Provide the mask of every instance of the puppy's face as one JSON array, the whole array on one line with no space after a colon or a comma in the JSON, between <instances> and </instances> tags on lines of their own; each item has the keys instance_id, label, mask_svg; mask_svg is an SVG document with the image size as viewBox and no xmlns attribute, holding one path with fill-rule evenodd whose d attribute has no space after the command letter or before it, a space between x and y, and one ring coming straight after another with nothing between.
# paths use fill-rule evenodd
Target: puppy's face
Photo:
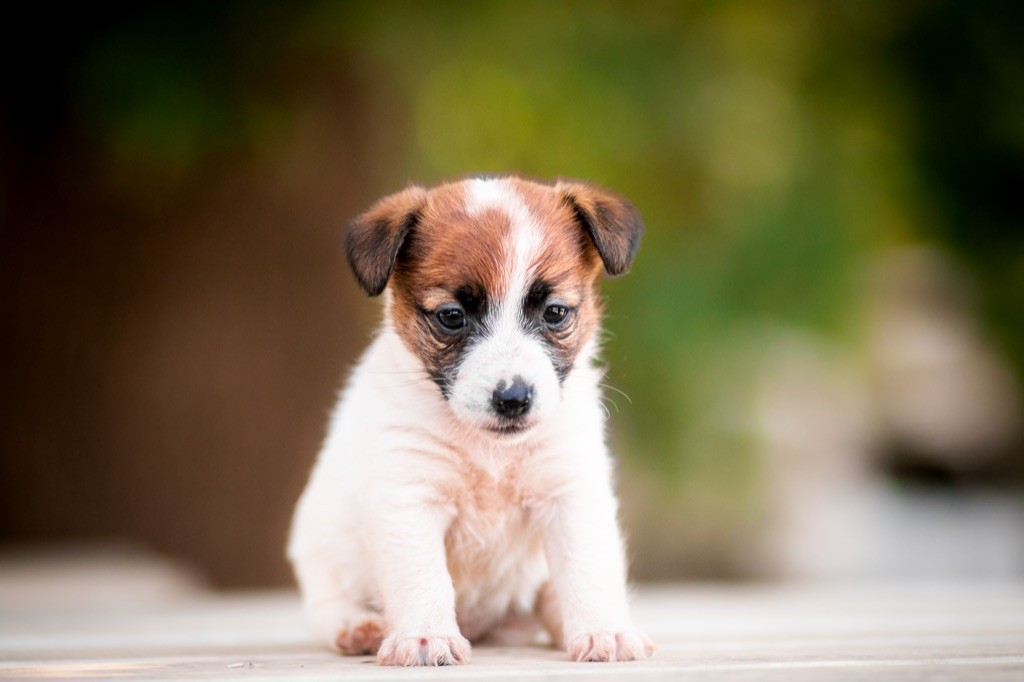
<instances>
[{"instance_id":1,"label":"puppy's face","mask_svg":"<svg viewBox=\"0 0 1024 682\"><path fill-rule=\"evenodd\" d=\"M572 181L549 186L514 178L468 180L427 190L414 187L386 198L351 223L345 247L359 283L372 296L391 286L390 316L395 330L418 358L459 420L465 425L505 438L525 433L551 412L561 400L561 387L597 329L601 309L596 285L603 269L616 276L626 270L638 246L643 225L630 202L599 188Z\"/></svg>"}]
</instances>

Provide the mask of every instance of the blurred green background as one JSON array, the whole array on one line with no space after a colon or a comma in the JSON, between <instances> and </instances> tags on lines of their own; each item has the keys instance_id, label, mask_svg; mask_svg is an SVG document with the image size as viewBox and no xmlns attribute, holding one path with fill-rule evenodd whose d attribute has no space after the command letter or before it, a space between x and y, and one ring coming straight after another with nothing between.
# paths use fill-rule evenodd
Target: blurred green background
<instances>
[{"instance_id":1,"label":"blurred green background","mask_svg":"<svg viewBox=\"0 0 1024 682\"><path fill-rule=\"evenodd\" d=\"M22 8L7 22L0 146L0 274L2 278L0 536L7 544L126 537L195 563L220 586L275 584L290 580L281 554L288 518L318 445L340 376L366 342L378 314L343 269L342 224L385 192L473 172L579 177L609 186L636 202L648 230L632 275L606 284L610 410L635 576L641 579L945 574L1024 575L1024 455L1020 387L1024 358L1024 5L990 2L522 2L343 2L94 4L58 13ZM978 528L987 529L974 564L955 557ZM922 529L940 529L933 542L898 553Z\"/></svg>"}]
</instances>

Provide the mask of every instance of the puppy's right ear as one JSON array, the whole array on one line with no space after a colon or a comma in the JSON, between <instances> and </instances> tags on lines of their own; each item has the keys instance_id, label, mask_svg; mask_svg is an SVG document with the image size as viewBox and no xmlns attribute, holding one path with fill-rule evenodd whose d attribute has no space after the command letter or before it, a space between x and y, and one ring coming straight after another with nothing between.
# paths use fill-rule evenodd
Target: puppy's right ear
<instances>
[{"instance_id":1,"label":"puppy's right ear","mask_svg":"<svg viewBox=\"0 0 1024 682\"><path fill-rule=\"evenodd\" d=\"M345 249L349 264L361 288L370 296L377 296L383 292L391 275L403 242L419 220L426 201L427 191L421 187L413 186L381 199L368 210L349 223L345 239Z\"/></svg>"}]
</instances>

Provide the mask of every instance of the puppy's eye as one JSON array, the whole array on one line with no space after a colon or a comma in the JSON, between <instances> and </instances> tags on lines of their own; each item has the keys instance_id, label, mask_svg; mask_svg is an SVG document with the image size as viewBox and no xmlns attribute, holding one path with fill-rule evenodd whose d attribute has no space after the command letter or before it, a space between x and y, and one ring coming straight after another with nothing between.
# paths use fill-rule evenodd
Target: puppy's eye
<instances>
[{"instance_id":1,"label":"puppy's eye","mask_svg":"<svg viewBox=\"0 0 1024 682\"><path fill-rule=\"evenodd\" d=\"M448 331L457 331L462 329L466 323L465 314L461 308L454 306L441 308L436 314L436 318L441 326Z\"/></svg>"},{"instance_id":2,"label":"puppy's eye","mask_svg":"<svg viewBox=\"0 0 1024 682\"><path fill-rule=\"evenodd\" d=\"M546 307L542 317L545 323L550 327L556 328L562 326L568 317L569 312L569 308L563 305L557 304L553 304Z\"/></svg>"}]
</instances>

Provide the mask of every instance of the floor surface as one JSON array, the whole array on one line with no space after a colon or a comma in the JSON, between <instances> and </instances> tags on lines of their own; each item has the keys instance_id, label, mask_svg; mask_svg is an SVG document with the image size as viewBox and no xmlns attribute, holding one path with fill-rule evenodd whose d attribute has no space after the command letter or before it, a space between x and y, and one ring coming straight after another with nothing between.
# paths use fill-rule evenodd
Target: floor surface
<instances>
[{"instance_id":1,"label":"floor surface","mask_svg":"<svg viewBox=\"0 0 1024 682\"><path fill-rule=\"evenodd\" d=\"M379 668L370 657L338 657L310 642L293 592L227 594L194 590L164 590L125 581L125 588L135 599L55 599L14 590L11 581L0 592L0 622L0 677L19 679L113 679L378 680L463 679L514 680L578 678L661 680L920 680L945 679L1024 680L1024 585L953 585L856 587L794 586L649 586L638 590L635 601L635 620L656 640L657 656L641 663L570 663L562 652L542 647L508 648L476 646L469 665L439 669Z\"/></svg>"}]
</instances>

